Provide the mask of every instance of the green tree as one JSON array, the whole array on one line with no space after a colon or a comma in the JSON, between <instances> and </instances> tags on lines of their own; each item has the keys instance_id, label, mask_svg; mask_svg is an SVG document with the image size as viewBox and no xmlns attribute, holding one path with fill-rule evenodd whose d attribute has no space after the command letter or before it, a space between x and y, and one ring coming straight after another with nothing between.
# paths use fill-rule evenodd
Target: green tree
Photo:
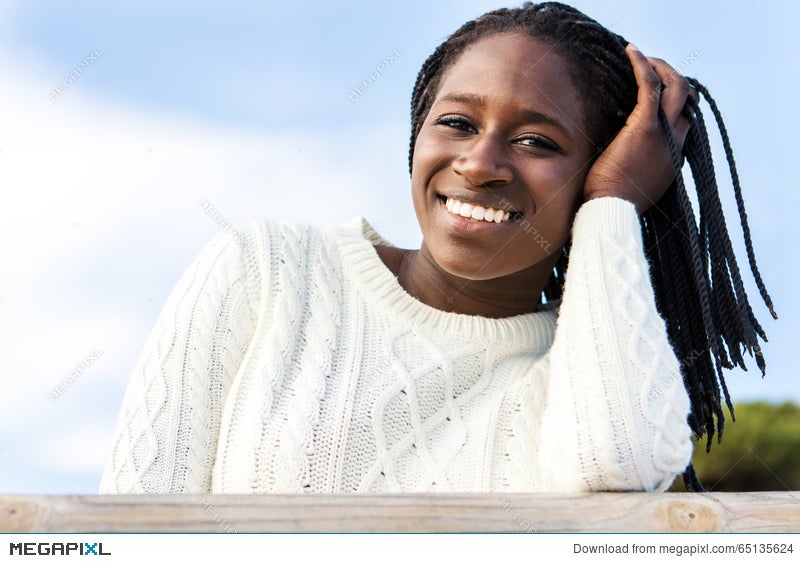
<instances>
[{"instance_id":1,"label":"green tree","mask_svg":"<svg viewBox=\"0 0 800 563\"><path fill-rule=\"evenodd\" d=\"M726 424L721 445L713 442L710 453L706 453L705 438L695 444L693 462L699 478L707 490L737 492L775 490L800 490L800 407L790 402L779 404L756 402L734 404L736 422L732 422L729 412L726 417ZM676 491L685 490L680 478L671 489Z\"/></svg>"}]
</instances>

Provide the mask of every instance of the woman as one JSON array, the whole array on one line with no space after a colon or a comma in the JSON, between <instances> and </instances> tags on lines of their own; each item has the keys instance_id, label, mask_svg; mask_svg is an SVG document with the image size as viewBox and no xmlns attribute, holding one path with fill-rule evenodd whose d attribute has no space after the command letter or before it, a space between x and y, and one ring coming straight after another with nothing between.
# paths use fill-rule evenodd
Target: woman
<instances>
[{"instance_id":1,"label":"woman","mask_svg":"<svg viewBox=\"0 0 800 563\"><path fill-rule=\"evenodd\" d=\"M424 236L420 250L395 249L363 221L325 231L260 221L237 236L221 235L207 246L174 290L142 355L126 394L111 456L100 490L104 492L327 492L664 490L690 464L692 435L723 428L715 367L741 361L741 346L758 353L758 328L744 294L723 222L720 226L713 171L706 166L694 174L700 195L701 225L697 233L679 172L682 148L692 165L710 163L702 118L695 114L698 84L678 76L666 62L649 58L578 11L555 2L492 12L464 25L435 51L422 67L412 97L411 175L414 206ZM646 254L653 265L654 296Z\"/></svg>"}]
</instances>

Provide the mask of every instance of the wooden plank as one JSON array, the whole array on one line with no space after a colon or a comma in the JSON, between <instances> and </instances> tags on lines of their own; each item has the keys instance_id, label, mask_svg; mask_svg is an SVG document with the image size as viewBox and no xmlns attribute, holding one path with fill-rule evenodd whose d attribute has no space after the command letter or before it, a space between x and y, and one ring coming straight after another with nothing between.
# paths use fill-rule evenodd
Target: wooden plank
<instances>
[{"instance_id":1,"label":"wooden plank","mask_svg":"<svg viewBox=\"0 0 800 563\"><path fill-rule=\"evenodd\" d=\"M539 494L512 494L328 495L230 495L0 496L0 532L404 532L800 532L800 492L755 492L751 493L600 493L561 495Z\"/></svg>"}]
</instances>

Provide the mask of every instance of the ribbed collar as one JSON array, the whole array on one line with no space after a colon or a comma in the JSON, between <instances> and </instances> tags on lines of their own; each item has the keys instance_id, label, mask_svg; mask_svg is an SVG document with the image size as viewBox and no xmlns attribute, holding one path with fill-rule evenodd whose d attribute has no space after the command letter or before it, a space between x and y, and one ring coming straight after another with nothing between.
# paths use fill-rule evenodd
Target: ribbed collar
<instances>
[{"instance_id":1,"label":"ribbed collar","mask_svg":"<svg viewBox=\"0 0 800 563\"><path fill-rule=\"evenodd\" d=\"M442 334L482 344L513 342L530 351L544 351L552 344L557 314L555 306L543 311L499 319L442 311L421 302L406 292L392 272L386 267L375 249L375 245L393 246L387 240L380 236L366 220L359 217L342 226L330 230L341 250L344 275L359 287L367 300L376 303L392 317L431 334Z\"/></svg>"}]
</instances>

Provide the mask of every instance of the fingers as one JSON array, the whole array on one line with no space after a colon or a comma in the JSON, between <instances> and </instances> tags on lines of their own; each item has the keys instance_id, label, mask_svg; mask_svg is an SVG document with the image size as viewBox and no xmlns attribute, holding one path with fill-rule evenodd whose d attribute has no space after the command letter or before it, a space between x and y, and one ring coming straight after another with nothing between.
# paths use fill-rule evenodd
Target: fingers
<instances>
[{"instance_id":1,"label":"fingers","mask_svg":"<svg viewBox=\"0 0 800 563\"><path fill-rule=\"evenodd\" d=\"M633 45L629 44L626 50L632 64L637 83L639 87L637 103L646 118L657 119L658 105L662 106L668 119L678 148L682 147L684 141L693 120L694 113L688 100L690 96L696 103L699 99L697 91L691 87L687 79L679 74L667 63L661 59L655 58L648 58Z\"/></svg>"},{"instance_id":2,"label":"fingers","mask_svg":"<svg viewBox=\"0 0 800 563\"><path fill-rule=\"evenodd\" d=\"M652 119L656 118L659 104L661 83L661 79L648 59L635 45L630 42L626 48L627 54L632 65L638 87L637 108L645 118Z\"/></svg>"},{"instance_id":3,"label":"fingers","mask_svg":"<svg viewBox=\"0 0 800 563\"><path fill-rule=\"evenodd\" d=\"M673 134L678 149L681 150L686 136L694 119L693 105L687 101L691 97L696 103L698 99L698 93L689 83L687 79L679 74L666 62L657 58L648 59L661 80L663 87L661 97L661 103L672 129Z\"/></svg>"},{"instance_id":4,"label":"fingers","mask_svg":"<svg viewBox=\"0 0 800 563\"><path fill-rule=\"evenodd\" d=\"M688 80L676 72L671 66L661 59L655 58L649 58L648 60L659 77L660 82L663 87L661 94L661 104L670 122L674 123L681 114L685 105L691 89Z\"/></svg>"}]
</instances>

